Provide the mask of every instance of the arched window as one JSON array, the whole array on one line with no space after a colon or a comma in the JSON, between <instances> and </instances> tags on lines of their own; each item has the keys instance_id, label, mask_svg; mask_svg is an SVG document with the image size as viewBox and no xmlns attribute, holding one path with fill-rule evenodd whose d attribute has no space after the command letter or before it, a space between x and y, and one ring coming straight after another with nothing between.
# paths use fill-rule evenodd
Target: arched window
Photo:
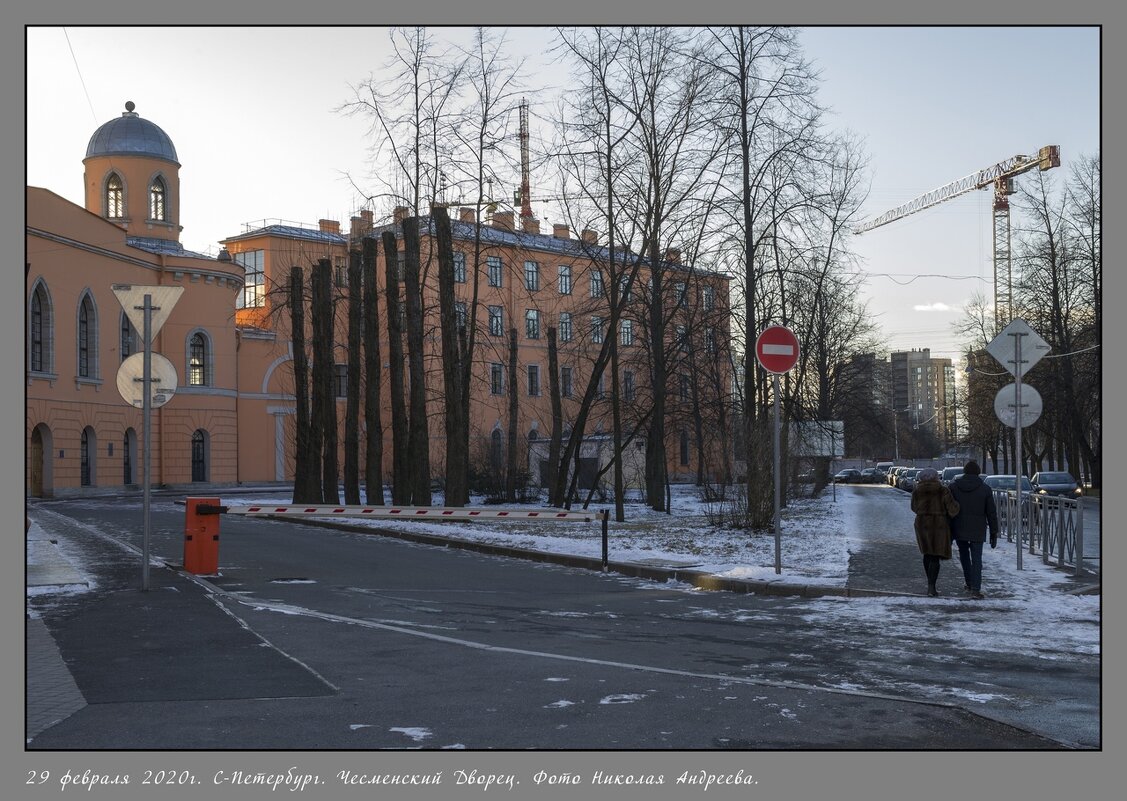
<instances>
[{"instance_id":1,"label":"arched window","mask_svg":"<svg viewBox=\"0 0 1127 801\"><path fill-rule=\"evenodd\" d=\"M140 351L142 347L139 336L125 312L123 311L120 318L120 358L122 362L129 356L136 352Z\"/></svg>"},{"instance_id":2,"label":"arched window","mask_svg":"<svg viewBox=\"0 0 1127 801\"><path fill-rule=\"evenodd\" d=\"M202 332L197 331L190 336L188 350L188 385L193 386L204 386L208 384L208 373L209 369L208 358L208 341Z\"/></svg>"},{"instance_id":3,"label":"arched window","mask_svg":"<svg viewBox=\"0 0 1127 801\"><path fill-rule=\"evenodd\" d=\"M96 451L96 437L92 428L86 426L81 433L80 452L80 482L83 487L93 486L95 481Z\"/></svg>"},{"instance_id":4,"label":"arched window","mask_svg":"<svg viewBox=\"0 0 1127 801\"><path fill-rule=\"evenodd\" d=\"M123 446L123 484L128 485L138 483L135 476L134 467L136 456L136 434L134 429L130 428L125 431Z\"/></svg>"},{"instance_id":5,"label":"arched window","mask_svg":"<svg viewBox=\"0 0 1127 801\"><path fill-rule=\"evenodd\" d=\"M150 219L162 221L166 221L166 187L162 178L158 177L153 180L150 189Z\"/></svg>"},{"instance_id":6,"label":"arched window","mask_svg":"<svg viewBox=\"0 0 1127 801\"><path fill-rule=\"evenodd\" d=\"M115 173L109 176L106 183L105 197L106 215L109 218L123 218L125 215L124 198L124 187L121 178Z\"/></svg>"},{"instance_id":7,"label":"arched window","mask_svg":"<svg viewBox=\"0 0 1127 801\"><path fill-rule=\"evenodd\" d=\"M98 374L98 340L97 333L98 329L96 308L90 293L85 292L80 302L78 312L77 339L77 373L80 378L96 378Z\"/></svg>"},{"instance_id":8,"label":"arched window","mask_svg":"<svg viewBox=\"0 0 1127 801\"><path fill-rule=\"evenodd\" d=\"M198 429L192 434L191 448L192 482L206 482L208 469L207 438L206 431Z\"/></svg>"},{"instance_id":9,"label":"arched window","mask_svg":"<svg viewBox=\"0 0 1127 801\"><path fill-rule=\"evenodd\" d=\"M28 334L29 350L29 367L32 372L48 373L52 372L53 338L53 318L50 298L43 282L39 281L32 292L29 314L29 330Z\"/></svg>"}]
</instances>

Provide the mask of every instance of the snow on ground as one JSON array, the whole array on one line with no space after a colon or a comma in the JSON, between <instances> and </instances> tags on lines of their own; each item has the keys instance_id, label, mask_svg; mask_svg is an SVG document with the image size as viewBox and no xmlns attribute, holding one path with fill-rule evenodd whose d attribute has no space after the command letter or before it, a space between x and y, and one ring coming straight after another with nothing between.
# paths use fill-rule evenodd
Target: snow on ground
<instances>
[{"instance_id":1,"label":"snow on ground","mask_svg":"<svg viewBox=\"0 0 1127 801\"><path fill-rule=\"evenodd\" d=\"M842 524L845 493L840 494L835 504L825 492L820 498L792 500L781 513L781 557L783 574L775 574L775 539L769 532L755 532L713 526L710 521L722 504L701 500L699 487L677 486L671 488L671 513L656 512L641 502L625 503L625 522L614 522L614 502L592 504L590 510L610 509L609 559L619 562L650 562L702 570L719 576L749 580L758 579L806 584L815 579L824 584L844 587L848 560L847 538ZM491 519L465 522L380 519L374 520L348 517L347 524L433 535L545 552L602 558L601 524L569 521ZM255 498L231 496L222 501L230 507L279 504L278 495ZM505 504L505 508L543 509L543 504ZM435 493L434 506L443 504L441 494ZM478 498L470 505L488 509Z\"/></svg>"}]
</instances>

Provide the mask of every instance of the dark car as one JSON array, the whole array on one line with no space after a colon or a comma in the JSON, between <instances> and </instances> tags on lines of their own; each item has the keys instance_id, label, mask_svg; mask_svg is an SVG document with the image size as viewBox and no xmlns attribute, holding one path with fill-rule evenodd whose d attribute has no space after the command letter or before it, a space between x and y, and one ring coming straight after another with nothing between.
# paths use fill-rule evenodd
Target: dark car
<instances>
[{"instance_id":1,"label":"dark car","mask_svg":"<svg viewBox=\"0 0 1127 801\"><path fill-rule=\"evenodd\" d=\"M1079 498L1082 494L1082 490L1076 479L1069 472L1037 472L1032 478L1031 483L1035 492L1042 495L1053 495L1074 498Z\"/></svg>"},{"instance_id":2,"label":"dark car","mask_svg":"<svg viewBox=\"0 0 1127 801\"><path fill-rule=\"evenodd\" d=\"M982 476L983 481L994 490L1000 490L1011 491L1015 490L1017 477L1013 474L996 474L992 475ZM1021 490L1023 495L1028 494L1033 492L1033 485L1028 477L1022 476L1021 483Z\"/></svg>"},{"instance_id":3,"label":"dark car","mask_svg":"<svg viewBox=\"0 0 1127 801\"><path fill-rule=\"evenodd\" d=\"M900 489L904 490L909 493L913 491L915 486L915 478L921 469L918 468L906 468L898 475L896 486Z\"/></svg>"},{"instance_id":4,"label":"dark car","mask_svg":"<svg viewBox=\"0 0 1127 801\"><path fill-rule=\"evenodd\" d=\"M1014 474L1000 474L996 475L982 476L984 483L996 492L1014 492L1017 478ZM1031 521L1030 498L1033 493L1033 485L1028 477L1022 476L1021 481L1021 516L1023 528L1028 528ZM1009 507L1008 503L1000 502L998 506L999 520L1004 527L1008 527L1007 515Z\"/></svg>"},{"instance_id":5,"label":"dark car","mask_svg":"<svg viewBox=\"0 0 1127 801\"><path fill-rule=\"evenodd\" d=\"M945 467L940 474L940 482L944 485L949 485L954 480L963 474L963 467Z\"/></svg>"},{"instance_id":6,"label":"dark car","mask_svg":"<svg viewBox=\"0 0 1127 801\"><path fill-rule=\"evenodd\" d=\"M843 469L836 474L833 478L834 483L862 483L862 475L860 470L854 469Z\"/></svg>"},{"instance_id":7,"label":"dark car","mask_svg":"<svg viewBox=\"0 0 1127 801\"><path fill-rule=\"evenodd\" d=\"M861 479L862 483L870 484L881 483L884 479L884 474L876 468L866 468L861 471Z\"/></svg>"}]
</instances>

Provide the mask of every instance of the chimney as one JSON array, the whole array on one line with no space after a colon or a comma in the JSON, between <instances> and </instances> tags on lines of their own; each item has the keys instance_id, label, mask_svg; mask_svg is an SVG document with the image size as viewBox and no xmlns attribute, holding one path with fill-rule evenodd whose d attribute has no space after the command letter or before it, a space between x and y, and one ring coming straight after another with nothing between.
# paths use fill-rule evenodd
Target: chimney
<instances>
[{"instance_id":1,"label":"chimney","mask_svg":"<svg viewBox=\"0 0 1127 801\"><path fill-rule=\"evenodd\" d=\"M553 224L553 237L561 239L570 239L570 234L569 227L564 224Z\"/></svg>"},{"instance_id":2,"label":"chimney","mask_svg":"<svg viewBox=\"0 0 1127 801\"><path fill-rule=\"evenodd\" d=\"M350 221L350 234L353 239L359 239L372 230L374 221L372 210L361 210L358 216L353 216Z\"/></svg>"},{"instance_id":3,"label":"chimney","mask_svg":"<svg viewBox=\"0 0 1127 801\"><path fill-rule=\"evenodd\" d=\"M500 212L493 213L493 227L510 231L514 231L514 214L512 211Z\"/></svg>"},{"instance_id":4,"label":"chimney","mask_svg":"<svg viewBox=\"0 0 1127 801\"><path fill-rule=\"evenodd\" d=\"M409 211L408 207L404 206L395 206L393 214L393 222L397 224L401 223L408 215Z\"/></svg>"},{"instance_id":5,"label":"chimney","mask_svg":"<svg viewBox=\"0 0 1127 801\"><path fill-rule=\"evenodd\" d=\"M538 234L540 233L540 225L539 220L529 217L522 217L521 221L523 230L525 233Z\"/></svg>"},{"instance_id":6,"label":"chimney","mask_svg":"<svg viewBox=\"0 0 1127 801\"><path fill-rule=\"evenodd\" d=\"M324 233L340 234L340 226L338 221L325 219L319 219L319 230Z\"/></svg>"},{"instance_id":7,"label":"chimney","mask_svg":"<svg viewBox=\"0 0 1127 801\"><path fill-rule=\"evenodd\" d=\"M597 244L598 238L596 232L590 229L583 229L581 234L583 243L592 244L592 245Z\"/></svg>"},{"instance_id":8,"label":"chimney","mask_svg":"<svg viewBox=\"0 0 1127 801\"><path fill-rule=\"evenodd\" d=\"M471 207L466 207L464 206L459 208L459 221L465 223L474 223L476 220L475 209Z\"/></svg>"},{"instance_id":9,"label":"chimney","mask_svg":"<svg viewBox=\"0 0 1127 801\"><path fill-rule=\"evenodd\" d=\"M681 250L678 248L670 248L665 251L665 261L672 264L681 264Z\"/></svg>"}]
</instances>

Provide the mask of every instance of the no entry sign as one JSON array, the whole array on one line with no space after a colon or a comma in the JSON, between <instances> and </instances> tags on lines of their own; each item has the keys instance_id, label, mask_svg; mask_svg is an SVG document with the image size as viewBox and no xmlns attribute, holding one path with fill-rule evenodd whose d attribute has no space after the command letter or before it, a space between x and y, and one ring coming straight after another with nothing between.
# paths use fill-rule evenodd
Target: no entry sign
<instances>
[{"instance_id":1,"label":"no entry sign","mask_svg":"<svg viewBox=\"0 0 1127 801\"><path fill-rule=\"evenodd\" d=\"M799 354L799 344L797 338L793 332L784 326L770 326L761 332L756 341L755 351L758 361L768 373L785 373L792 369L797 362Z\"/></svg>"}]
</instances>

